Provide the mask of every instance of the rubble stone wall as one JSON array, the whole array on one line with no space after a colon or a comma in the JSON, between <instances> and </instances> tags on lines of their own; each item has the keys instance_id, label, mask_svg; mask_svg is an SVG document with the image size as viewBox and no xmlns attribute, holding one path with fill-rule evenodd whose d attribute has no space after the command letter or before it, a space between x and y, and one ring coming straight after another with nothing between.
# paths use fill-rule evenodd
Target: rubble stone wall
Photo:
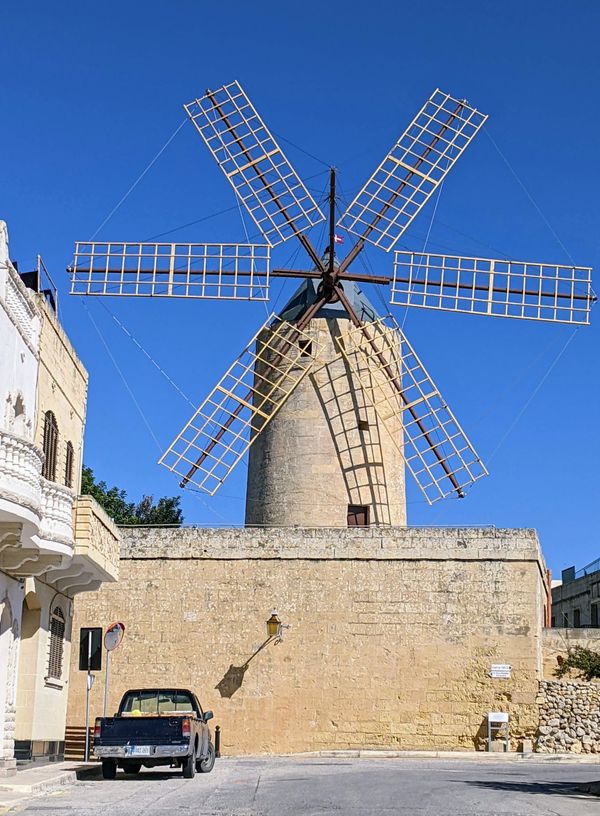
<instances>
[{"instance_id":1,"label":"rubble stone wall","mask_svg":"<svg viewBox=\"0 0 600 816\"><path fill-rule=\"evenodd\" d=\"M537 739L537 751L544 753L562 752L583 753L600 753L600 682L545 680L540 683L540 695L538 699L540 711L540 722Z\"/></svg>"}]
</instances>

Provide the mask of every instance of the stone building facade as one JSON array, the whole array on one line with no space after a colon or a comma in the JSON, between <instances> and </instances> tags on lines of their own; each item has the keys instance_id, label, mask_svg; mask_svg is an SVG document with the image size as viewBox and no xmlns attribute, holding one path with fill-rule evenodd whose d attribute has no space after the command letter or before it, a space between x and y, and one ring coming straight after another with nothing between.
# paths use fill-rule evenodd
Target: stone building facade
<instances>
[{"instance_id":1,"label":"stone building facade","mask_svg":"<svg viewBox=\"0 0 600 816\"><path fill-rule=\"evenodd\" d=\"M600 558L580 570L576 571L574 566L562 571L561 582L552 588L552 626L559 628L595 628L600 627Z\"/></svg>"},{"instance_id":2,"label":"stone building facade","mask_svg":"<svg viewBox=\"0 0 600 816\"><path fill-rule=\"evenodd\" d=\"M537 694L542 672L542 628L548 599L545 567L534 530L379 528L360 529L283 529L121 528L123 538L119 583L78 597L73 626L102 625L120 619L126 626L125 640L112 656L109 710L113 711L127 687L166 685L192 687L222 728L223 751L230 754L295 752L337 748L484 749L487 712L508 711L512 746L535 736L538 723ZM83 673L70 684L68 722L74 732L84 725L85 680ZM288 628L281 644L267 643L265 623L274 607ZM92 690L92 716L102 715L103 676L99 674ZM491 665L499 663L512 665L509 679L491 678Z\"/></svg>"},{"instance_id":3,"label":"stone building facade","mask_svg":"<svg viewBox=\"0 0 600 816\"><path fill-rule=\"evenodd\" d=\"M57 319L56 301L41 289L40 269L21 278L9 257L7 226L0 220L0 363L0 644L0 776L14 772L17 758L59 758L63 754L73 599L80 592L98 588L101 583L117 577L119 534L112 523L91 499L78 500L88 375Z\"/></svg>"}]
</instances>

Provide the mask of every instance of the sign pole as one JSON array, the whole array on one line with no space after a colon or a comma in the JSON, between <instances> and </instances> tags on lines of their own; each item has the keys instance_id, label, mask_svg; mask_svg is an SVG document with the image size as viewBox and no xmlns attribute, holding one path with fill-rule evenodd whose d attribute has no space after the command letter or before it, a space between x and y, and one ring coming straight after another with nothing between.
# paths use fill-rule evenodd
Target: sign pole
<instances>
[{"instance_id":1,"label":"sign pole","mask_svg":"<svg viewBox=\"0 0 600 816\"><path fill-rule=\"evenodd\" d=\"M108 691L109 685L110 661L111 651L107 649L106 660L105 675L104 698L103 713L103 717L106 718L107 714Z\"/></svg>"},{"instance_id":2,"label":"sign pole","mask_svg":"<svg viewBox=\"0 0 600 816\"><path fill-rule=\"evenodd\" d=\"M90 745L89 734L89 715L90 701L91 679L91 669L92 637L92 633L88 632L87 676L86 689L86 713L85 736L85 746L84 761L89 763L89 749Z\"/></svg>"}]
</instances>

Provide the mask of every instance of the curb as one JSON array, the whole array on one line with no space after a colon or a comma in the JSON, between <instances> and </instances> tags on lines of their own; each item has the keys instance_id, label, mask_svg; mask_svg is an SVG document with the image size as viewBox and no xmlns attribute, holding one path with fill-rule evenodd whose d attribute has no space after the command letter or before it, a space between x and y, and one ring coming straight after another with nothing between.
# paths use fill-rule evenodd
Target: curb
<instances>
[{"instance_id":1,"label":"curb","mask_svg":"<svg viewBox=\"0 0 600 816\"><path fill-rule=\"evenodd\" d=\"M470 751L423 751L417 750L351 749L349 750L325 750L290 754L268 755L273 757L300 758L317 758L376 759L390 758L413 759L430 759L485 762L528 762L533 764L552 763L587 764L600 764L600 755L592 754L557 753L549 754L529 752L525 753L517 752L502 753L498 752ZM239 755L231 758L242 759L249 755ZM253 755L254 758L261 755Z\"/></svg>"},{"instance_id":2,"label":"curb","mask_svg":"<svg viewBox=\"0 0 600 816\"><path fill-rule=\"evenodd\" d=\"M6 779L14 779L14 782L3 780L0 784L0 793L7 793L20 794L24 795L38 793L57 787L72 785L79 779L84 779L91 778L97 775L100 771L99 767L90 766L72 770L59 772L54 776L41 780L27 784L18 782L18 774L13 777L9 777Z\"/></svg>"}]
</instances>

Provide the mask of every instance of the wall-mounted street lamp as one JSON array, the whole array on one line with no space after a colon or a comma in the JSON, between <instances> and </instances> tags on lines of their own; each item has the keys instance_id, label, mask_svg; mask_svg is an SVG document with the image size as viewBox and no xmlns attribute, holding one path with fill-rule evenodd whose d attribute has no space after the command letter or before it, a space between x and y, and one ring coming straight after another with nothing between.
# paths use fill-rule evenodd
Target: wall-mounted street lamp
<instances>
[{"instance_id":1,"label":"wall-mounted street lamp","mask_svg":"<svg viewBox=\"0 0 600 816\"><path fill-rule=\"evenodd\" d=\"M289 625L282 623L275 609L272 609L271 616L266 622L268 641L274 640L276 645L282 641L283 637L283 630L289 628Z\"/></svg>"}]
</instances>

